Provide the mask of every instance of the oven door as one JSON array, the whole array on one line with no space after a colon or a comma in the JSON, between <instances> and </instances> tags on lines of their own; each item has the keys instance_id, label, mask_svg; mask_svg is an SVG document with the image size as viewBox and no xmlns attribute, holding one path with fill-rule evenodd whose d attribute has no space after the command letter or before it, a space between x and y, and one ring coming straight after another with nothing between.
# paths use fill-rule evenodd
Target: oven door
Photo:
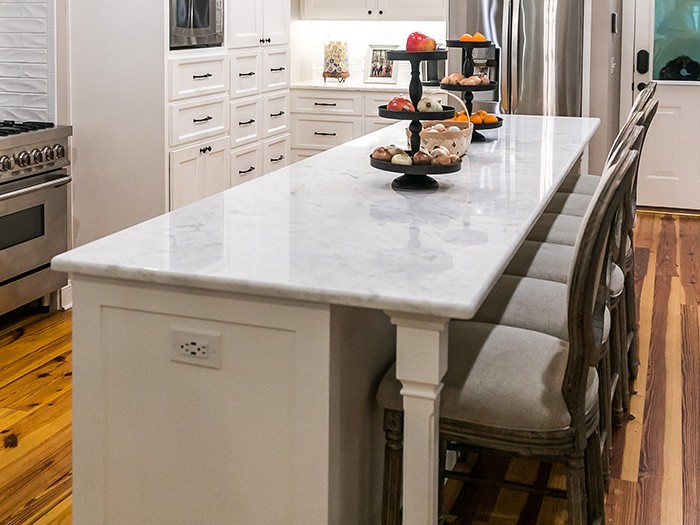
<instances>
[{"instance_id":1,"label":"oven door","mask_svg":"<svg viewBox=\"0 0 700 525\"><path fill-rule=\"evenodd\" d=\"M36 176L6 184L0 185L0 284L4 284L37 270L48 267L53 257L68 250L68 183L72 180L64 169L50 173Z\"/></svg>"},{"instance_id":2,"label":"oven door","mask_svg":"<svg viewBox=\"0 0 700 525\"><path fill-rule=\"evenodd\" d=\"M223 44L223 0L170 0L170 48L215 46Z\"/></svg>"}]
</instances>

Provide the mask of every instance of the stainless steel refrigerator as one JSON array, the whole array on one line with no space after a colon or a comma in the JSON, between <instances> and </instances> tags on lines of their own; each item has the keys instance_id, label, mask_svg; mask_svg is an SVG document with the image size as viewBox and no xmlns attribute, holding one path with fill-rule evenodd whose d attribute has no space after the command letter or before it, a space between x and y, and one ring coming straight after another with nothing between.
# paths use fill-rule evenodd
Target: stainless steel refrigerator
<instances>
[{"instance_id":1,"label":"stainless steel refrigerator","mask_svg":"<svg viewBox=\"0 0 700 525\"><path fill-rule=\"evenodd\" d=\"M583 0L449 0L448 38L456 40L464 33L481 32L494 43L495 49L490 50L491 56L483 56L490 59L492 77L499 81L499 90L476 100L494 100L502 113L580 116L582 103L583 53ZM448 63L449 73L461 71L460 50L452 49Z\"/></svg>"}]
</instances>

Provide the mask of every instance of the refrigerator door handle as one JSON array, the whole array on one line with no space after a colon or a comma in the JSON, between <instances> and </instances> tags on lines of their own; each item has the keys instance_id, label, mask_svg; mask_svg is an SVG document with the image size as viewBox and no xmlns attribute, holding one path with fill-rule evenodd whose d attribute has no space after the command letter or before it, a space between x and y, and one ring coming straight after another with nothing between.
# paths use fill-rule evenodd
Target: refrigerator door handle
<instances>
[{"instance_id":1,"label":"refrigerator door handle","mask_svg":"<svg viewBox=\"0 0 700 525\"><path fill-rule=\"evenodd\" d=\"M511 5L510 24L510 41L509 50L510 54L508 62L510 66L509 91L510 91L509 106L509 113L513 114L516 113L519 103L519 71L520 67L519 60L520 19L521 7L521 0L512 0L510 4Z\"/></svg>"}]
</instances>

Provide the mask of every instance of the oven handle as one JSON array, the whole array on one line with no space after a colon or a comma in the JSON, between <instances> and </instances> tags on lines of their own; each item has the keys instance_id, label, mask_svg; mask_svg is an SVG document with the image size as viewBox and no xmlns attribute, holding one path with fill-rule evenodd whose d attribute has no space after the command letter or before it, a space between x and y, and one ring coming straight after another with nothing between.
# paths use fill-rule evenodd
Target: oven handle
<instances>
[{"instance_id":1,"label":"oven handle","mask_svg":"<svg viewBox=\"0 0 700 525\"><path fill-rule=\"evenodd\" d=\"M61 178L49 181L35 185L24 188L11 192L4 194L0 194L0 201L3 201L50 187L56 187L67 184L72 180L71 176L66 176Z\"/></svg>"}]
</instances>

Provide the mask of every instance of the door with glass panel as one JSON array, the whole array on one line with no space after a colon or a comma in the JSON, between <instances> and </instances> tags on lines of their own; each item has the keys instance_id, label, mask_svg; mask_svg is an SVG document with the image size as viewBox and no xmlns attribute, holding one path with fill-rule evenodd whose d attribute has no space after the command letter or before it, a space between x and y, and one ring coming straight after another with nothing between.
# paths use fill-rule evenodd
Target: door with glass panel
<instances>
[{"instance_id":1,"label":"door with glass panel","mask_svg":"<svg viewBox=\"0 0 700 525\"><path fill-rule=\"evenodd\" d=\"M654 80L658 83L657 94L660 103L658 112L647 138L639 173L638 204L647 206L688 209L700 209L700 0L636 0L636 10L634 90L642 89L646 82Z\"/></svg>"}]
</instances>

